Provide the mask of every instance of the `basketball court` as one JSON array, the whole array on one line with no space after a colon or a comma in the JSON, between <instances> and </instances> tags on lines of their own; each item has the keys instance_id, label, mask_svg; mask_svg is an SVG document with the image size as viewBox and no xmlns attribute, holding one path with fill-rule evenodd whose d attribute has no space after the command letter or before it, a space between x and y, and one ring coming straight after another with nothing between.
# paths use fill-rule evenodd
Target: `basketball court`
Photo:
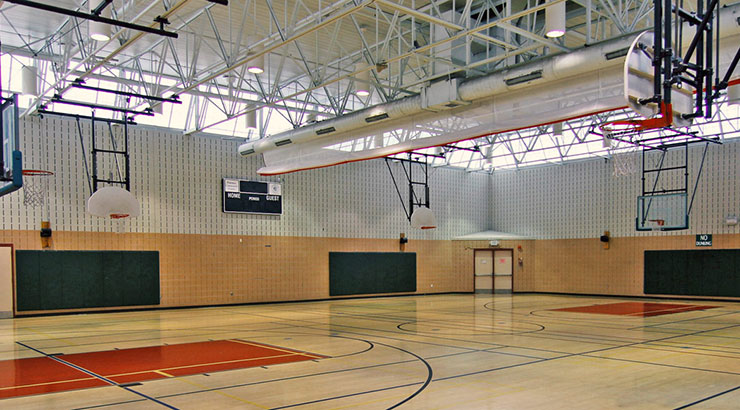
<instances>
[{"instance_id":1,"label":"basketball court","mask_svg":"<svg viewBox=\"0 0 740 410\"><path fill-rule=\"evenodd\" d=\"M737 409L740 398L740 3L714 0L552 0L528 2L505 0L208 0L6 0L0 2L0 404L1 409L685 409Z\"/></svg>"},{"instance_id":2,"label":"basketball court","mask_svg":"<svg viewBox=\"0 0 740 410\"><path fill-rule=\"evenodd\" d=\"M691 310L677 308L678 304L663 300L647 302L587 297L532 295L497 296L443 295L300 303L97 314L18 319L10 329L3 321L4 341L2 345L2 403L9 408L45 408L51 401L59 408L323 408L414 408L423 409L511 407L518 408L734 408L737 404L740 354L736 303L693 303ZM662 315L640 314L659 311Z\"/></svg>"}]
</instances>

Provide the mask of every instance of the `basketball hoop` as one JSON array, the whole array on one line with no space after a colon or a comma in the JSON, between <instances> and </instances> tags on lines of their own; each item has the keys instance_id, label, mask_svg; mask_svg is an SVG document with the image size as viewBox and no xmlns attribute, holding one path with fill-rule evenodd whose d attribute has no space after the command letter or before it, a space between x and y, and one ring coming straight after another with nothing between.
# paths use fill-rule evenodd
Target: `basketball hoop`
<instances>
[{"instance_id":1,"label":"basketball hoop","mask_svg":"<svg viewBox=\"0 0 740 410\"><path fill-rule=\"evenodd\" d=\"M648 220L648 225L652 231L661 231L664 229L665 221L661 219L650 219L652 220Z\"/></svg>"},{"instance_id":2,"label":"basketball hoop","mask_svg":"<svg viewBox=\"0 0 740 410\"><path fill-rule=\"evenodd\" d=\"M638 162L635 154L640 147L636 144L631 142L632 138L618 138L617 135L623 135L634 131L634 127L621 124L615 127L610 123L606 123L599 126L604 142L603 146L609 154L609 159L613 165L613 175L617 177L631 175L637 172L638 168Z\"/></svg>"},{"instance_id":3,"label":"basketball hoop","mask_svg":"<svg viewBox=\"0 0 740 410\"><path fill-rule=\"evenodd\" d=\"M634 123L630 120L624 120L620 121L614 121L605 123L598 126L598 129L601 131L603 138L614 139L624 135L629 135L639 133L640 129L638 125Z\"/></svg>"},{"instance_id":4,"label":"basketball hoop","mask_svg":"<svg viewBox=\"0 0 740 410\"><path fill-rule=\"evenodd\" d=\"M23 188L24 196L24 205L32 207L38 207L44 205L48 194L49 178L47 178L55 174L52 171L27 169L22 171L24 178Z\"/></svg>"}]
</instances>

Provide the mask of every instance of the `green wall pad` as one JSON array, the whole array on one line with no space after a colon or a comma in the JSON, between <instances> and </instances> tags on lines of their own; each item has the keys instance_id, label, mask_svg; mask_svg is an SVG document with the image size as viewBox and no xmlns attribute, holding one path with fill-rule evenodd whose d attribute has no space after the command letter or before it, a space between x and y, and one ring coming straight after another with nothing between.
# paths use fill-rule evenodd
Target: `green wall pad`
<instances>
[{"instance_id":1,"label":"green wall pad","mask_svg":"<svg viewBox=\"0 0 740 410\"><path fill-rule=\"evenodd\" d=\"M651 294L705 296L740 297L740 250L672 250L668 251L644 251L644 294Z\"/></svg>"},{"instance_id":2,"label":"green wall pad","mask_svg":"<svg viewBox=\"0 0 740 410\"><path fill-rule=\"evenodd\" d=\"M329 260L330 296L407 292L416 292L416 253L374 252L329 252Z\"/></svg>"},{"instance_id":3,"label":"green wall pad","mask_svg":"<svg viewBox=\"0 0 740 410\"><path fill-rule=\"evenodd\" d=\"M159 251L55 251L17 250L16 255L16 289L17 311L23 311L108 307L119 306L154 305L160 304L159 261Z\"/></svg>"}]
</instances>

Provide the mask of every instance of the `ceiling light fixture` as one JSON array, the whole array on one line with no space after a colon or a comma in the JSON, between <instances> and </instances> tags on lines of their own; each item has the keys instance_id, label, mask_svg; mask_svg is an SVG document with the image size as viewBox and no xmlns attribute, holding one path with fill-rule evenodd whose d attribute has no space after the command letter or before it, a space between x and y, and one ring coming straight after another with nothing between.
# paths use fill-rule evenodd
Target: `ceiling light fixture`
<instances>
[{"instance_id":1,"label":"ceiling light fixture","mask_svg":"<svg viewBox=\"0 0 740 410\"><path fill-rule=\"evenodd\" d=\"M33 66L23 66L21 70L21 91L23 95L38 96L39 92L38 87L38 72L37 67Z\"/></svg>"},{"instance_id":2,"label":"ceiling light fixture","mask_svg":"<svg viewBox=\"0 0 740 410\"><path fill-rule=\"evenodd\" d=\"M382 148L384 145L384 135L381 133L377 134L373 137L373 144L374 148Z\"/></svg>"},{"instance_id":3,"label":"ceiling light fixture","mask_svg":"<svg viewBox=\"0 0 740 410\"><path fill-rule=\"evenodd\" d=\"M553 124L553 135L556 137L561 137L563 134L563 124L562 122L558 122Z\"/></svg>"},{"instance_id":4,"label":"ceiling light fixture","mask_svg":"<svg viewBox=\"0 0 740 410\"><path fill-rule=\"evenodd\" d=\"M493 150L493 145L488 145L482 153L484 156L484 164L483 168L485 169L489 169L493 168L493 160L492 156Z\"/></svg>"},{"instance_id":5,"label":"ceiling light fixture","mask_svg":"<svg viewBox=\"0 0 740 410\"><path fill-rule=\"evenodd\" d=\"M546 37L551 38L555 38L563 36L566 30L566 5L565 0L556 4L547 7L545 11L545 25Z\"/></svg>"},{"instance_id":6,"label":"ceiling light fixture","mask_svg":"<svg viewBox=\"0 0 740 410\"><path fill-rule=\"evenodd\" d=\"M264 71L264 62L265 60L264 55L260 55L251 60L247 69L249 73L255 74L262 74Z\"/></svg>"},{"instance_id":7,"label":"ceiling light fixture","mask_svg":"<svg viewBox=\"0 0 740 410\"><path fill-rule=\"evenodd\" d=\"M729 105L740 105L740 83L736 84L728 87L727 96Z\"/></svg>"},{"instance_id":8,"label":"ceiling light fixture","mask_svg":"<svg viewBox=\"0 0 740 410\"><path fill-rule=\"evenodd\" d=\"M98 41L106 41L110 40L111 36L111 27L109 24L93 20L89 20L89 34L92 39ZM101 11L100 17L110 18L110 8L106 8ZM88 5L91 6L92 2L88 0ZM91 15L93 10L90 10Z\"/></svg>"},{"instance_id":9,"label":"ceiling light fixture","mask_svg":"<svg viewBox=\"0 0 740 410\"><path fill-rule=\"evenodd\" d=\"M254 45L253 48L250 52L251 55L259 54L259 55L250 60L247 69L247 71L253 74L262 74L264 71L265 59L264 54L260 54L263 50L261 46L257 46L255 45L259 40L259 38L255 36L251 36L249 42Z\"/></svg>"},{"instance_id":10,"label":"ceiling light fixture","mask_svg":"<svg viewBox=\"0 0 740 410\"><path fill-rule=\"evenodd\" d=\"M257 130L257 113L255 108L254 110L254 106L248 106L248 111L245 115L246 125L246 129Z\"/></svg>"},{"instance_id":11,"label":"ceiling light fixture","mask_svg":"<svg viewBox=\"0 0 740 410\"><path fill-rule=\"evenodd\" d=\"M355 76L355 83L354 81L356 95L359 97L366 97L370 95L369 87L370 77L370 72L367 70L359 72ZM361 70L359 64L355 66L355 71Z\"/></svg>"}]
</instances>

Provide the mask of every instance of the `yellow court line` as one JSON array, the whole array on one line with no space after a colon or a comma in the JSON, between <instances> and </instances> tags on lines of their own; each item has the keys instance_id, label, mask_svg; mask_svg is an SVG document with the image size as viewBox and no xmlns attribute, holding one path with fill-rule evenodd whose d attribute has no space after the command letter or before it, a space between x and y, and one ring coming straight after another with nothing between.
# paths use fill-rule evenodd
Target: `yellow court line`
<instances>
[{"instance_id":1,"label":"yellow court line","mask_svg":"<svg viewBox=\"0 0 740 410\"><path fill-rule=\"evenodd\" d=\"M363 401L351 404L338 407L333 407L326 410L338 410L347 409L355 407L367 405L385 401L393 400L397 400L409 396L407 395L397 395L393 396L386 396L382 398L373 400Z\"/></svg>"},{"instance_id":2,"label":"yellow court line","mask_svg":"<svg viewBox=\"0 0 740 410\"><path fill-rule=\"evenodd\" d=\"M681 308L671 308L655 310L638 312L625 315L634 317L638 315L642 315L650 313L658 313L667 312L663 314L677 313L692 312L707 310L710 308L702 309L684 310L686 307ZM687 307L704 307L701 305L689 305Z\"/></svg>"},{"instance_id":3,"label":"yellow court line","mask_svg":"<svg viewBox=\"0 0 740 410\"><path fill-rule=\"evenodd\" d=\"M504 396L510 394L519 393L525 391L525 388L502 383L498 383L495 385L487 388L482 386L487 383L484 381L470 381L466 382L462 381L452 382L450 386L444 387L435 386L434 392L437 393L444 391L448 391L456 388L475 387L475 390L489 392L483 397L470 400L460 399L453 404L442 404L435 407L431 407L427 410L437 410L453 408L457 408L463 403L467 405L478 402L484 401L488 401L492 398Z\"/></svg>"},{"instance_id":4,"label":"yellow court line","mask_svg":"<svg viewBox=\"0 0 740 410\"><path fill-rule=\"evenodd\" d=\"M297 356L294 354L287 354L283 355L267 356L255 358L240 359L225 361L204 363L171 367L164 368L160 369L154 369L125 373L110 375L104 375L104 377L115 377L132 375L155 372L166 370L172 370L196 367L240 362L260 360L263 359L278 358L292 356Z\"/></svg>"},{"instance_id":5,"label":"yellow court line","mask_svg":"<svg viewBox=\"0 0 740 410\"><path fill-rule=\"evenodd\" d=\"M252 346L271 349L292 354L310 357L316 359L320 359L323 357L301 352L287 350L272 346L252 343L244 341L237 339L230 339L229 341L240 343Z\"/></svg>"},{"instance_id":6,"label":"yellow court line","mask_svg":"<svg viewBox=\"0 0 740 410\"><path fill-rule=\"evenodd\" d=\"M110 375L104 375L104 377L108 378L148 373L157 373L169 377L176 377L164 372L164 370L172 370L204 366L242 362L259 360L264 359L278 358L292 356L297 356L297 354L290 352L290 354L266 356L255 358L239 359L235 360L188 365L159 369L147 370ZM87 377L89 378L71 379L57 381L25 385L4 387L0 387L0 390L7 390L11 389L31 387L64 383L88 380L98 380L94 377Z\"/></svg>"},{"instance_id":7,"label":"yellow court line","mask_svg":"<svg viewBox=\"0 0 740 410\"><path fill-rule=\"evenodd\" d=\"M62 342L70 346L78 346L78 344L73 343L65 339L55 337L52 335L44 332L38 331L33 330L33 328L29 327L23 329L30 331L32 333L49 338L51 340L57 340Z\"/></svg>"},{"instance_id":8,"label":"yellow court line","mask_svg":"<svg viewBox=\"0 0 740 410\"><path fill-rule=\"evenodd\" d=\"M264 406L254 402L249 401L240 397L224 392L218 389L213 389L207 386L202 385L202 384L191 381L184 378L176 378L176 380L186 383L203 390L207 390L210 392L214 392L235 400L258 407L266 410L271 407Z\"/></svg>"},{"instance_id":9,"label":"yellow court line","mask_svg":"<svg viewBox=\"0 0 740 410\"><path fill-rule=\"evenodd\" d=\"M88 378L70 379L57 381L40 383L24 385L11 386L7 387L0 387L0 390L7 390L21 388L33 387L40 386L57 384L64 383L81 381L88 380L100 380L94 377L86 377Z\"/></svg>"}]
</instances>

